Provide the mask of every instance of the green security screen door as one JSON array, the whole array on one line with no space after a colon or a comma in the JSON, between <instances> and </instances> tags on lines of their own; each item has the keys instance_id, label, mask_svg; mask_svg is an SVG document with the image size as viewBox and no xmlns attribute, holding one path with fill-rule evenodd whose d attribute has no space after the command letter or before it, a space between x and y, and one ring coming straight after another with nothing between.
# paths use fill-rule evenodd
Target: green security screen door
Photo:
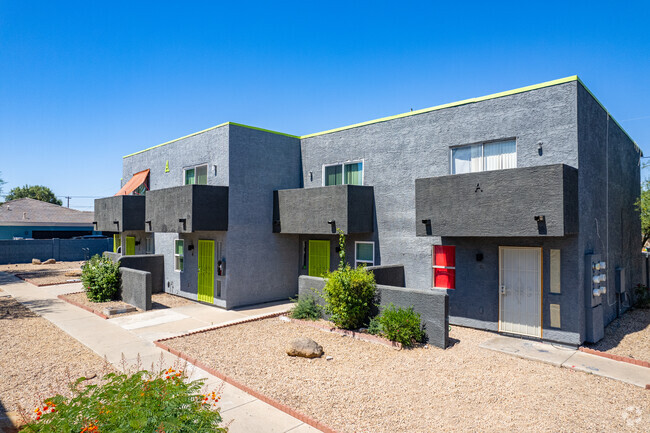
<instances>
[{"instance_id":1,"label":"green security screen door","mask_svg":"<svg viewBox=\"0 0 650 433\"><path fill-rule=\"evenodd\" d=\"M118 249L121 245L121 239L119 234L115 234L113 235L114 247L113 252L116 253L118 252Z\"/></svg>"},{"instance_id":2,"label":"green security screen door","mask_svg":"<svg viewBox=\"0 0 650 433\"><path fill-rule=\"evenodd\" d=\"M309 259L308 272L309 276L314 276L319 277L330 270L330 241L314 240L309 240Z\"/></svg>"},{"instance_id":3,"label":"green security screen door","mask_svg":"<svg viewBox=\"0 0 650 433\"><path fill-rule=\"evenodd\" d=\"M214 303L214 253L215 249L213 240L198 240L198 300L203 302Z\"/></svg>"},{"instance_id":4,"label":"green security screen door","mask_svg":"<svg viewBox=\"0 0 650 433\"><path fill-rule=\"evenodd\" d=\"M135 255L135 237L126 237L126 249L124 254L127 255Z\"/></svg>"}]
</instances>

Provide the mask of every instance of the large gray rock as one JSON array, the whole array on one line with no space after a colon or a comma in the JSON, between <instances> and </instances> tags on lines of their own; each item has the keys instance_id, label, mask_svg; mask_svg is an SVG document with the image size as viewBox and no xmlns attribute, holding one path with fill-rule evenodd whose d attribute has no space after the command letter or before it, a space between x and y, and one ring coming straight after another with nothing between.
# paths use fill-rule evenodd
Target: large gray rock
<instances>
[{"instance_id":1,"label":"large gray rock","mask_svg":"<svg viewBox=\"0 0 650 433\"><path fill-rule=\"evenodd\" d=\"M314 358L322 356L323 352L323 348L319 344L312 340L304 337L300 337L292 341L286 351L289 356L297 356L309 358Z\"/></svg>"}]
</instances>

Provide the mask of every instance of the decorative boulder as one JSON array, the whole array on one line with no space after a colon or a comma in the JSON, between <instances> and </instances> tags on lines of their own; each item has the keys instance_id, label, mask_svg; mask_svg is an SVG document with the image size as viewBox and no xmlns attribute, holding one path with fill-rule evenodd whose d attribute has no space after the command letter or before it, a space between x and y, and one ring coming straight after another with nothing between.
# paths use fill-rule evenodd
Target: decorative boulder
<instances>
[{"instance_id":1,"label":"decorative boulder","mask_svg":"<svg viewBox=\"0 0 650 433\"><path fill-rule=\"evenodd\" d=\"M55 264L56 262L57 261L53 258L51 258L42 263L45 264Z\"/></svg>"},{"instance_id":2,"label":"decorative boulder","mask_svg":"<svg viewBox=\"0 0 650 433\"><path fill-rule=\"evenodd\" d=\"M292 341L286 351L289 356L296 356L308 358L314 358L322 356L323 352L323 348L318 343L308 338L302 337L296 339Z\"/></svg>"},{"instance_id":3,"label":"decorative boulder","mask_svg":"<svg viewBox=\"0 0 650 433\"><path fill-rule=\"evenodd\" d=\"M40 265L41 263L42 262L38 259L33 258L32 260L32 264L36 265Z\"/></svg>"}]
</instances>

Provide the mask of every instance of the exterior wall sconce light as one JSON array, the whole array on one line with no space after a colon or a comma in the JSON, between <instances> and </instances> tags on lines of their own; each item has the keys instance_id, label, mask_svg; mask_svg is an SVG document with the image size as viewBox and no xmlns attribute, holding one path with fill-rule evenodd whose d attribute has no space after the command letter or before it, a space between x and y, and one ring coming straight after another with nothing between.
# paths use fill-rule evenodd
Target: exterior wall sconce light
<instances>
[{"instance_id":1,"label":"exterior wall sconce light","mask_svg":"<svg viewBox=\"0 0 650 433\"><path fill-rule=\"evenodd\" d=\"M543 215L539 215L534 217L535 221L540 222L544 222L545 220L545 216Z\"/></svg>"},{"instance_id":2,"label":"exterior wall sconce light","mask_svg":"<svg viewBox=\"0 0 650 433\"><path fill-rule=\"evenodd\" d=\"M97 221L93 221L94 228L96 231L98 227L98 223Z\"/></svg>"},{"instance_id":3,"label":"exterior wall sconce light","mask_svg":"<svg viewBox=\"0 0 650 433\"><path fill-rule=\"evenodd\" d=\"M217 176L217 166L215 163L213 166L214 174L214 176Z\"/></svg>"},{"instance_id":4,"label":"exterior wall sconce light","mask_svg":"<svg viewBox=\"0 0 650 433\"><path fill-rule=\"evenodd\" d=\"M189 250L187 251L192 251L194 249L194 245L191 243L190 243L187 248Z\"/></svg>"},{"instance_id":5,"label":"exterior wall sconce light","mask_svg":"<svg viewBox=\"0 0 650 433\"><path fill-rule=\"evenodd\" d=\"M539 141L537 144L538 148L538 153L541 157L543 154L543 142Z\"/></svg>"},{"instance_id":6,"label":"exterior wall sconce light","mask_svg":"<svg viewBox=\"0 0 650 433\"><path fill-rule=\"evenodd\" d=\"M148 225L149 230L151 230L152 226L152 222L151 220L148 220L144 222Z\"/></svg>"},{"instance_id":7,"label":"exterior wall sconce light","mask_svg":"<svg viewBox=\"0 0 650 433\"><path fill-rule=\"evenodd\" d=\"M183 230L186 230L186 219L184 218L182 218L177 221L180 221L178 222L183 224Z\"/></svg>"},{"instance_id":8,"label":"exterior wall sconce light","mask_svg":"<svg viewBox=\"0 0 650 433\"><path fill-rule=\"evenodd\" d=\"M331 225L334 225L335 224L335 220L328 220L328 221L327 223Z\"/></svg>"},{"instance_id":9,"label":"exterior wall sconce light","mask_svg":"<svg viewBox=\"0 0 650 433\"><path fill-rule=\"evenodd\" d=\"M309 171L309 175L310 181L313 181L313 172L311 171Z\"/></svg>"},{"instance_id":10,"label":"exterior wall sconce light","mask_svg":"<svg viewBox=\"0 0 650 433\"><path fill-rule=\"evenodd\" d=\"M115 220L117 221L113 221L113 224L115 224L117 228L116 227L116 231L120 232L119 231L119 221Z\"/></svg>"},{"instance_id":11,"label":"exterior wall sconce light","mask_svg":"<svg viewBox=\"0 0 650 433\"><path fill-rule=\"evenodd\" d=\"M422 222L423 224L427 225L431 225L431 219L423 219Z\"/></svg>"}]
</instances>

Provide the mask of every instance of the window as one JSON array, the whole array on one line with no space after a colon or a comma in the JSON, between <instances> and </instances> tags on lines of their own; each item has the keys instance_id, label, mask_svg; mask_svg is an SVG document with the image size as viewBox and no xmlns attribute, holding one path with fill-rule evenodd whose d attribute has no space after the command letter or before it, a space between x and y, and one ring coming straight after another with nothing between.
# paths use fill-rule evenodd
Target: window
<instances>
[{"instance_id":1,"label":"window","mask_svg":"<svg viewBox=\"0 0 650 433\"><path fill-rule=\"evenodd\" d=\"M175 240L174 263L174 270L181 272L184 270L183 257L184 259L184 240Z\"/></svg>"},{"instance_id":2,"label":"window","mask_svg":"<svg viewBox=\"0 0 650 433\"><path fill-rule=\"evenodd\" d=\"M498 170L512 168L516 168L517 164L516 157L516 140L505 141L475 144L457 147L451 149L451 174L458 174L494 170Z\"/></svg>"},{"instance_id":3,"label":"window","mask_svg":"<svg viewBox=\"0 0 650 433\"><path fill-rule=\"evenodd\" d=\"M153 235L151 235L146 237L146 253L149 254L153 254L154 252L154 242Z\"/></svg>"},{"instance_id":4,"label":"window","mask_svg":"<svg viewBox=\"0 0 650 433\"><path fill-rule=\"evenodd\" d=\"M187 185L199 184L200 185L207 185L207 165L199 165L199 166L187 168L184 169L184 184Z\"/></svg>"},{"instance_id":5,"label":"window","mask_svg":"<svg viewBox=\"0 0 650 433\"><path fill-rule=\"evenodd\" d=\"M325 186L346 184L355 185L363 185L363 162L356 161L358 162L324 165L323 168L323 185Z\"/></svg>"},{"instance_id":6,"label":"window","mask_svg":"<svg viewBox=\"0 0 650 433\"><path fill-rule=\"evenodd\" d=\"M433 288L450 289L455 289L455 247L451 246L433 245Z\"/></svg>"},{"instance_id":7,"label":"window","mask_svg":"<svg viewBox=\"0 0 650 433\"><path fill-rule=\"evenodd\" d=\"M374 242L360 242L355 242L355 268L364 263L367 266L374 266Z\"/></svg>"}]
</instances>

